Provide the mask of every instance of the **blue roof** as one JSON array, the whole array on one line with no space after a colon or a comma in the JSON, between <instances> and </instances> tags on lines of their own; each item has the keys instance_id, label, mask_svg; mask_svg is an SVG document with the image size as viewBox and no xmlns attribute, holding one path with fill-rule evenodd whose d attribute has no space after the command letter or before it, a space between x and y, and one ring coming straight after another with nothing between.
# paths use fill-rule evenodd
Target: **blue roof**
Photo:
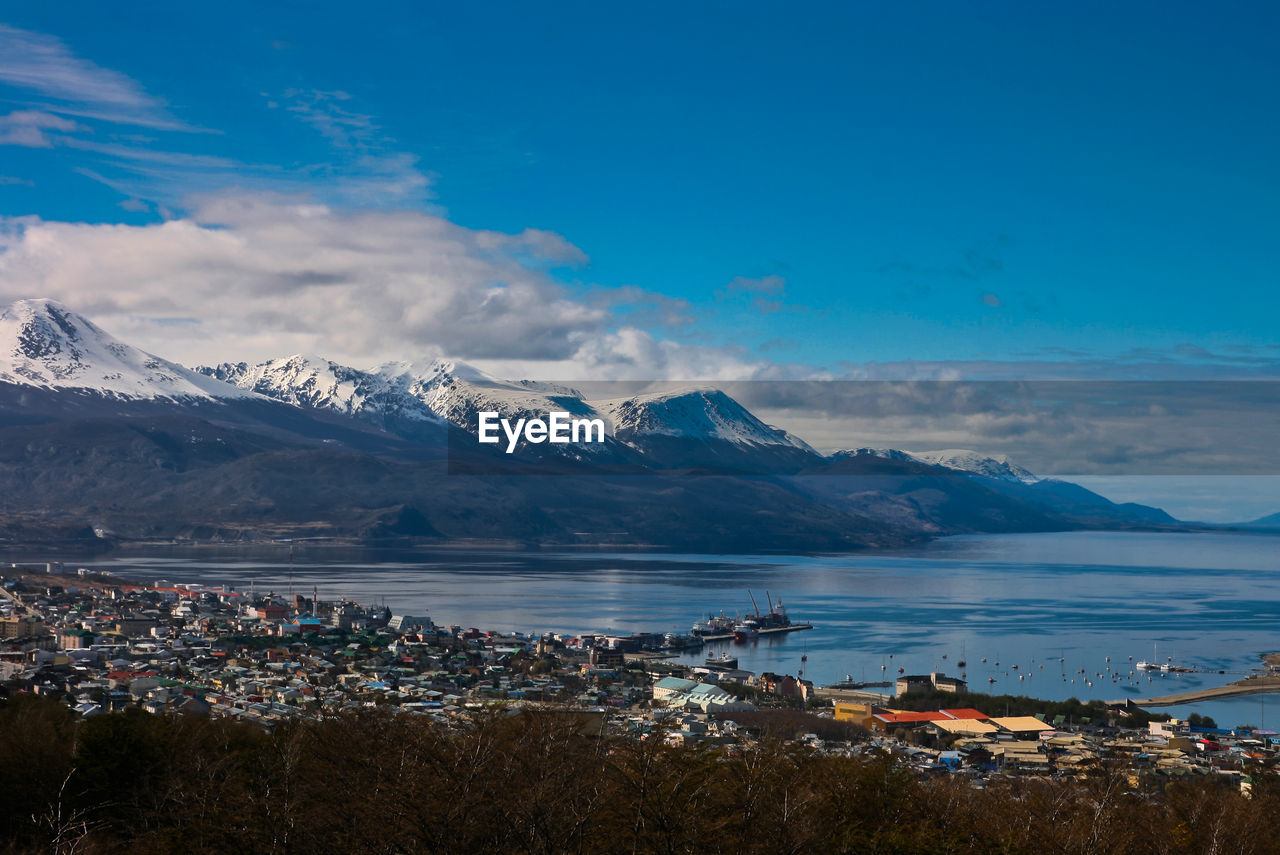
<instances>
[{"instance_id":1,"label":"blue roof","mask_svg":"<svg viewBox=\"0 0 1280 855\"><path fill-rule=\"evenodd\" d=\"M678 692L686 692L691 690L700 685L695 681L674 677L665 677L654 683L653 688L658 689L670 690Z\"/></svg>"}]
</instances>

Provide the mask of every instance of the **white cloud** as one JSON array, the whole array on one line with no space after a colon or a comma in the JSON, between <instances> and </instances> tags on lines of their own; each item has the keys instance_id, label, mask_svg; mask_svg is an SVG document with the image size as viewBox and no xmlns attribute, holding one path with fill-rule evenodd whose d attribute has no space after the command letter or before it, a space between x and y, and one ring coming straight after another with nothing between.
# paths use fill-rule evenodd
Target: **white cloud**
<instances>
[{"instance_id":1,"label":"white cloud","mask_svg":"<svg viewBox=\"0 0 1280 855\"><path fill-rule=\"evenodd\" d=\"M150 95L132 78L74 55L58 38L0 24L0 82L33 92L61 103L50 109L71 115L133 125L172 130L193 130L167 113L163 101Z\"/></svg>"},{"instance_id":2,"label":"white cloud","mask_svg":"<svg viewBox=\"0 0 1280 855\"><path fill-rule=\"evenodd\" d=\"M770 363L733 348L693 345L673 340L659 339L646 330L627 326L611 331L604 331L582 339L575 356L574 365L566 366L556 379L644 380L661 379L699 381L753 379L771 367Z\"/></svg>"},{"instance_id":3,"label":"white cloud","mask_svg":"<svg viewBox=\"0 0 1280 855\"><path fill-rule=\"evenodd\" d=\"M52 148L57 139L56 135L51 137L49 131L66 133L82 129L76 122L47 112L35 110L17 110L0 117L0 145L14 145L39 148Z\"/></svg>"},{"instance_id":4,"label":"white cloud","mask_svg":"<svg viewBox=\"0 0 1280 855\"><path fill-rule=\"evenodd\" d=\"M654 297L634 288L571 291L550 275L555 268L586 263L586 254L557 234L531 229L512 234L463 228L439 216L418 212L343 211L303 198L241 193L194 200L190 216L152 225L79 224L18 217L0 221L0 301L43 295L59 299L124 339L160 355L187 363L265 359L296 352L313 352L353 364L446 356L472 361L506 375L572 379L739 379L761 376L775 367L738 349L698 346L660 339L614 311Z\"/></svg>"},{"instance_id":5,"label":"white cloud","mask_svg":"<svg viewBox=\"0 0 1280 855\"><path fill-rule=\"evenodd\" d=\"M93 170L81 164L76 170L132 199L174 205L189 194L221 191L230 186L291 192L303 187L343 205L370 206L402 205L431 199L432 175L420 168L417 155L399 150L371 115L356 111L353 97L343 91L291 90L281 99L287 111L308 124L329 141L333 155L332 161L312 164L247 163L218 153L184 151L173 136L159 142L125 132L121 125L175 132L211 133L171 116L164 103L128 76L75 55L63 42L52 36L0 25L0 84L40 98L39 108L18 110L0 118L0 145L73 149L92 159Z\"/></svg>"},{"instance_id":6,"label":"white cloud","mask_svg":"<svg viewBox=\"0 0 1280 855\"><path fill-rule=\"evenodd\" d=\"M338 147L347 148L367 147L376 140L380 130L372 115L349 110L345 105L353 97L344 91L300 90L288 90L284 96L288 103L287 109L309 124Z\"/></svg>"},{"instance_id":7,"label":"white cloud","mask_svg":"<svg viewBox=\"0 0 1280 855\"><path fill-rule=\"evenodd\" d=\"M419 168L419 157L411 153L396 150L395 139L386 133L371 114L358 112L352 108L353 97L344 91L302 90L287 90L279 101L270 98L267 105L273 109L285 104L284 109L313 128L331 143L338 163L321 165L306 171L311 177L329 179L335 190L334 196L346 204L365 205L375 204L388 205L430 198L433 177Z\"/></svg>"}]
</instances>

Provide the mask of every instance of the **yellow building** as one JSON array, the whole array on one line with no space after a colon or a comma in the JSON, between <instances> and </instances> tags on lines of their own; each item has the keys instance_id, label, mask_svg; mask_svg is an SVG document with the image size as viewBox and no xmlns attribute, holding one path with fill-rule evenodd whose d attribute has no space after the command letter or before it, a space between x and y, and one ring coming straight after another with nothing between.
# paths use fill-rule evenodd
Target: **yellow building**
<instances>
[{"instance_id":1,"label":"yellow building","mask_svg":"<svg viewBox=\"0 0 1280 855\"><path fill-rule=\"evenodd\" d=\"M886 712L887 708L873 704L844 701L836 701L834 705L834 717L836 721L847 721L865 727L869 727L869 721L876 714Z\"/></svg>"}]
</instances>

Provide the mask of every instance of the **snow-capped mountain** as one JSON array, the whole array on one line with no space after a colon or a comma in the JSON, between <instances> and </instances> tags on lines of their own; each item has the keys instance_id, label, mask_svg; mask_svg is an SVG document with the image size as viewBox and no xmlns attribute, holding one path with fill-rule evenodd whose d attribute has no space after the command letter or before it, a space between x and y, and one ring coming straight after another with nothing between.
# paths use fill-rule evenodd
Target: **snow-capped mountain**
<instances>
[{"instance_id":1,"label":"snow-capped mountain","mask_svg":"<svg viewBox=\"0 0 1280 855\"><path fill-rule=\"evenodd\" d=\"M857 457L874 457L889 460L919 463L1006 482L1022 484L1033 484L1042 480L1026 469L1015 464L1005 455L987 456L975 451L954 449L937 451L911 452L895 449L860 448L836 452L830 459L839 460Z\"/></svg>"},{"instance_id":2,"label":"snow-capped mountain","mask_svg":"<svg viewBox=\"0 0 1280 855\"><path fill-rule=\"evenodd\" d=\"M79 389L111 399L172 401L266 398L306 410L336 413L406 438L421 439L449 424L475 434L480 411L495 411L509 419L544 417L551 411L567 411L576 417L603 418L607 427L607 443L545 449L577 456L583 451L640 454L647 465L663 467L714 466L769 472L794 471L822 462L822 457L801 439L765 423L720 389L691 388L593 400L574 388L558 384L500 379L463 363L441 360L423 363L393 362L365 371L315 356L296 355L259 364L229 363L193 371L127 345L52 299L20 300L0 311L0 382L49 390ZM1012 484L1034 485L1041 479L1004 457L957 449L920 452L863 448L834 454L832 460L861 455L926 464Z\"/></svg>"},{"instance_id":3,"label":"snow-capped mountain","mask_svg":"<svg viewBox=\"0 0 1280 855\"><path fill-rule=\"evenodd\" d=\"M0 309L0 382L51 390L79 390L117 399L182 401L245 398L253 395L127 345L54 300L27 298Z\"/></svg>"},{"instance_id":4,"label":"snow-capped mountain","mask_svg":"<svg viewBox=\"0 0 1280 855\"><path fill-rule=\"evenodd\" d=\"M0 491L30 511L61 520L71 510L96 526L146 537L159 533L240 537L248 530L271 538L325 530L341 537L432 536L549 542L677 544L698 548L842 548L903 543L925 534L1177 524L1157 509L1115 504L1068 481L1041 480L1004 457L954 450L918 453L862 448L824 458L801 440L765 423L720 389L696 388L613 397L555 384L504 380L457 362L391 363L363 371L317 357L295 356L254 365L235 362L195 372L127 345L52 300L24 300L0 309L0 447L8 455L0 473ZM468 441L483 410L512 419L565 411L607 423L606 443L527 450L534 454L565 454L553 503L546 505L546 488L527 479L470 479L464 476L532 472L523 458L510 470L490 467L489 450ZM647 478L575 477L634 471L652 474ZM715 479L686 478L689 473L715 474ZM946 477L940 466L965 477Z\"/></svg>"},{"instance_id":5,"label":"snow-capped mountain","mask_svg":"<svg viewBox=\"0 0 1280 855\"><path fill-rule=\"evenodd\" d=\"M758 473L794 472L822 461L821 456L802 441L783 430L767 425L730 396L719 390L702 388L641 394L630 397L595 401L594 408L603 416L618 440L643 455L647 461L666 468L709 468Z\"/></svg>"},{"instance_id":6,"label":"snow-capped mountain","mask_svg":"<svg viewBox=\"0 0 1280 855\"><path fill-rule=\"evenodd\" d=\"M400 384L439 417L471 433L478 430L478 413L485 411L497 412L510 419L544 417L551 411L566 411L578 416L594 416L592 409L584 402L580 393L570 387L527 381L510 381L499 379L467 364L444 360L436 360L423 366L413 363L388 363L376 370L378 375Z\"/></svg>"},{"instance_id":7,"label":"snow-capped mountain","mask_svg":"<svg viewBox=\"0 0 1280 855\"><path fill-rule=\"evenodd\" d=\"M920 462L915 456L908 452L895 449L884 449L864 447L855 449L837 451L831 456L831 460L840 460L861 457L870 457L905 462Z\"/></svg>"},{"instance_id":8,"label":"snow-capped mountain","mask_svg":"<svg viewBox=\"0 0 1280 855\"><path fill-rule=\"evenodd\" d=\"M576 390L553 384L501 380L463 363L439 360L424 363L390 362L370 370L357 369L315 356L296 355L254 365L226 363L197 370L210 377L298 407L336 412L402 435L416 436L452 425L474 434L478 428L478 414L483 411L497 412L509 419L544 417L551 411L567 411L579 416L595 417L595 413Z\"/></svg>"},{"instance_id":9,"label":"snow-capped mountain","mask_svg":"<svg viewBox=\"0 0 1280 855\"><path fill-rule=\"evenodd\" d=\"M783 430L769 426L724 392L714 389L691 389L678 391L644 394L627 398L599 401L593 407L608 420L614 434L621 440L628 441L645 436L667 436L723 441L743 446L785 446L816 454L806 443Z\"/></svg>"},{"instance_id":10,"label":"snow-capped mountain","mask_svg":"<svg viewBox=\"0 0 1280 855\"><path fill-rule=\"evenodd\" d=\"M647 464L661 467L716 466L759 471L795 470L821 461L821 456L800 439L765 423L724 392L713 388L689 388L592 401L572 387L550 383L503 380L463 363L441 360L423 363L393 362L365 371L316 356L297 355L253 365L229 363L193 371L127 345L53 300L22 300L0 311L0 382L49 390L76 389L113 399L181 402L222 399L270 399L299 408L340 414L407 438L421 438L450 424L475 434L480 411L495 411L509 419L544 417L550 411L566 411L577 417L600 418L607 424L607 443L547 449L577 456L583 451L640 454ZM856 452L919 462L1005 481L1034 484L1035 476L1004 458L954 450L912 454L894 450L860 449Z\"/></svg>"},{"instance_id":11,"label":"snow-capped mountain","mask_svg":"<svg viewBox=\"0 0 1280 855\"><path fill-rule=\"evenodd\" d=\"M214 379L296 406L334 411L385 427L393 419L432 423L441 423L440 417L412 391L409 378L402 374L389 376L378 372L366 372L314 356L294 355L251 366L244 363L225 363L212 367L199 367L198 371Z\"/></svg>"},{"instance_id":12,"label":"snow-capped mountain","mask_svg":"<svg viewBox=\"0 0 1280 855\"><path fill-rule=\"evenodd\" d=\"M971 450L951 449L937 451L915 452L911 455L918 461L942 467L998 480L1031 484L1037 482L1040 478L1024 468L1015 464L1005 455L988 456Z\"/></svg>"},{"instance_id":13,"label":"snow-capped mountain","mask_svg":"<svg viewBox=\"0 0 1280 855\"><path fill-rule=\"evenodd\" d=\"M659 441L666 452L675 443L717 446L720 458L730 446L740 454L781 451L796 457L819 455L801 440L763 422L722 391L711 389L688 389L593 401L574 388L554 383L502 380L464 363L440 360L427 363L391 362L365 372L318 357L297 355L251 366L241 363L197 369L207 376L295 406L335 411L403 434L406 422L454 425L472 434L477 431L479 412L494 411L509 419L544 417L551 411L566 411L576 417L601 418L606 423L607 441L602 445L562 447L553 450L575 455L585 450L594 453L617 449L618 443L640 452L652 451ZM687 453L681 455L682 465L692 462Z\"/></svg>"}]
</instances>

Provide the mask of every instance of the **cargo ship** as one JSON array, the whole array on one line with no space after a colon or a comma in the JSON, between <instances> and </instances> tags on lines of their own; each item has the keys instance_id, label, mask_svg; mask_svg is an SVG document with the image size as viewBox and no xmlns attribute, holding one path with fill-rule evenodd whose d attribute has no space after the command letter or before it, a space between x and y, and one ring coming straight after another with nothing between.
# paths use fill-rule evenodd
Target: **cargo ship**
<instances>
[{"instance_id":1,"label":"cargo ship","mask_svg":"<svg viewBox=\"0 0 1280 855\"><path fill-rule=\"evenodd\" d=\"M780 633L798 630L813 629L810 623L797 624L792 622L781 599L775 602L766 590L768 612L761 613L753 594L748 590L754 613L743 617L730 617L722 610L719 615L708 615L708 619L693 624L691 631L692 635L700 637L705 641L732 640L739 643L746 643L764 634Z\"/></svg>"}]
</instances>

